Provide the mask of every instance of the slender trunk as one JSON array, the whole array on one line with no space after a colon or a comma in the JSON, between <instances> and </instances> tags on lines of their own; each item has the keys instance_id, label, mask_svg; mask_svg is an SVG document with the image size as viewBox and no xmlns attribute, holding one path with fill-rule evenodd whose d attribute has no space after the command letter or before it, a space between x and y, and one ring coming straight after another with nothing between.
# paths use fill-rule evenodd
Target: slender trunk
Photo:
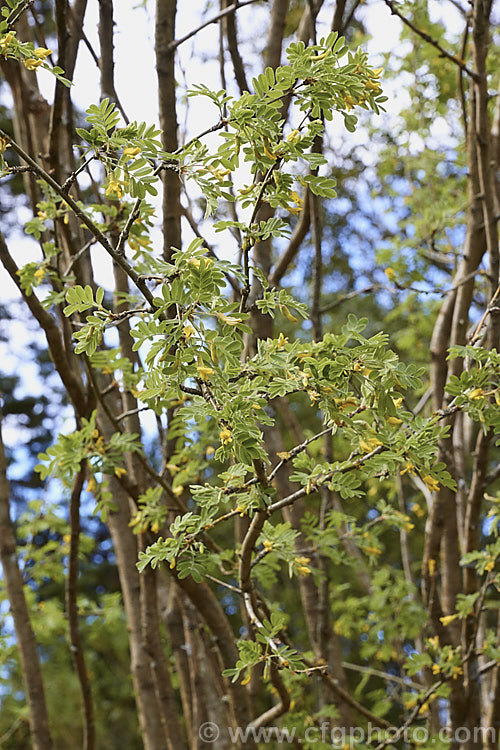
<instances>
[{"instance_id":1,"label":"slender trunk","mask_svg":"<svg viewBox=\"0 0 500 750\"><path fill-rule=\"evenodd\" d=\"M177 7L177 0L157 0L156 7L156 27L155 32L156 66L158 81L160 124L162 131L162 138L163 148L168 152L174 152L178 147L178 124L176 108L175 53L169 46L175 39L175 22ZM177 172L167 168L163 173L163 254L166 261L170 258L172 248L181 249L181 226L180 181Z\"/></svg>"},{"instance_id":2,"label":"slender trunk","mask_svg":"<svg viewBox=\"0 0 500 750\"><path fill-rule=\"evenodd\" d=\"M24 593L24 584L16 553L16 541L13 523L10 514L10 491L7 476L7 461L1 431L1 415L0 417L0 556L7 594L13 619L20 657L27 702L29 709L30 729L34 750L51 750L52 746L42 674L36 640L31 624L29 611Z\"/></svg>"}]
</instances>

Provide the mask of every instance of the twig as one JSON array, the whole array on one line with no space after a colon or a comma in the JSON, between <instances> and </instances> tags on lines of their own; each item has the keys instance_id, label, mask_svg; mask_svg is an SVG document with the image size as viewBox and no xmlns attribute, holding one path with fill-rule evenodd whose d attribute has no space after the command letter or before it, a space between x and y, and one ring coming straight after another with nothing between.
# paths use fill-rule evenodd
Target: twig
<instances>
[{"instance_id":1,"label":"twig","mask_svg":"<svg viewBox=\"0 0 500 750\"><path fill-rule=\"evenodd\" d=\"M380 677L385 680L395 682L405 687L420 691L422 686L409 680L408 679L384 672L371 667L354 664L342 661L342 667L345 669L375 676Z\"/></svg>"},{"instance_id":2,"label":"twig","mask_svg":"<svg viewBox=\"0 0 500 750\"><path fill-rule=\"evenodd\" d=\"M306 440L289 451L287 457L281 459L268 476L268 480L269 484L273 480L277 473L283 466L286 463L304 450L312 442L332 432L332 428L329 427Z\"/></svg>"},{"instance_id":3,"label":"twig","mask_svg":"<svg viewBox=\"0 0 500 750\"><path fill-rule=\"evenodd\" d=\"M80 207L76 201L68 194L64 192L60 184L20 147L7 133L0 129L0 136L4 138L12 149L31 167L32 171L52 187L57 194L61 197L81 220L99 243L113 259L125 272L131 279L152 307L154 297L145 283L124 257L114 249L109 241L98 227Z\"/></svg>"},{"instance_id":4,"label":"twig","mask_svg":"<svg viewBox=\"0 0 500 750\"><path fill-rule=\"evenodd\" d=\"M500 293L500 283L496 289L485 311L474 332L469 342L472 346L479 339L480 333L485 323L486 319L491 312L494 307L494 303L499 295Z\"/></svg>"},{"instance_id":5,"label":"twig","mask_svg":"<svg viewBox=\"0 0 500 750\"><path fill-rule=\"evenodd\" d=\"M35 0L26 0L22 6L15 11L13 11L13 15L7 19L8 28L10 29L16 22L25 11L33 5Z\"/></svg>"},{"instance_id":6,"label":"twig","mask_svg":"<svg viewBox=\"0 0 500 750\"><path fill-rule=\"evenodd\" d=\"M342 295L335 300L323 306L319 311L321 315L332 310L339 306L346 301L350 300L356 297L373 291L377 291L383 288L383 285L377 284L373 284L358 290L353 291L344 295Z\"/></svg>"},{"instance_id":7,"label":"twig","mask_svg":"<svg viewBox=\"0 0 500 750\"><path fill-rule=\"evenodd\" d=\"M291 494L286 497L271 504L266 508L269 515L275 511L292 504L297 500L303 497L311 491L328 482L333 477L335 473L345 473L358 467L374 456L379 454L384 450L385 446L377 446L374 450L364 455L358 457L346 465L328 473L323 477L318 478L318 481L310 488L304 487Z\"/></svg>"},{"instance_id":8,"label":"twig","mask_svg":"<svg viewBox=\"0 0 500 750\"><path fill-rule=\"evenodd\" d=\"M475 82L479 82L481 78L479 75L468 67L465 62L454 55L448 52L434 39L424 31L417 27L398 10L393 0L383 0L390 9L392 14L400 18L402 22L415 32L419 36L438 50L442 56L451 61L471 77Z\"/></svg>"},{"instance_id":9,"label":"twig","mask_svg":"<svg viewBox=\"0 0 500 750\"><path fill-rule=\"evenodd\" d=\"M72 269L74 265L80 258L95 242L95 238L93 238L86 243L85 243L81 249L74 255L72 257L66 269L63 273L63 277L65 277L69 274Z\"/></svg>"},{"instance_id":10,"label":"twig","mask_svg":"<svg viewBox=\"0 0 500 750\"><path fill-rule=\"evenodd\" d=\"M226 15L233 13L240 8L261 0L240 0L240 2L236 2L227 8L221 11L210 19L202 24L179 39L171 42L167 47L168 51L174 50L179 46L194 36L205 27L217 22Z\"/></svg>"},{"instance_id":11,"label":"twig","mask_svg":"<svg viewBox=\"0 0 500 750\"><path fill-rule=\"evenodd\" d=\"M137 407L139 408L131 409L129 410L121 413L120 415L116 416L116 421L118 422L128 417L141 412L147 411L151 408L149 407Z\"/></svg>"},{"instance_id":12,"label":"twig","mask_svg":"<svg viewBox=\"0 0 500 750\"><path fill-rule=\"evenodd\" d=\"M68 194L67 193L69 189L76 179L79 174L86 169L91 162L97 158L96 154L94 153L86 160L75 170L71 173L64 183L62 184L61 189L64 194Z\"/></svg>"}]
</instances>

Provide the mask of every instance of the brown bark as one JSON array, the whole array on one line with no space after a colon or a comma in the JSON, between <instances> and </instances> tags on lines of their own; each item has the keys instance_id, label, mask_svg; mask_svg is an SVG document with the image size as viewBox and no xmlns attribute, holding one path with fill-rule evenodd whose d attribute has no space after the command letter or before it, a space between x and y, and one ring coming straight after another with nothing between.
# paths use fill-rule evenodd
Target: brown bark
<instances>
[{"instance_id":1,"label":"brown bark","mask_svg":"<svg viewBox=\"0 0 500 750\"><path fill-rule=\"evenodd\" d=\"M179 713L174 691L172 685L170 670L160 637L157 592L156 588L158 575L157 571L147 568L140 575L141 623L145 650L149 658L150 669L153 677L158 709L168 750L180 750L187 747L182 734L179 722Z\"/></svg>"},{"instance_id":2,"label":"brown bark","mask_svg":"<svg viewBox=\"0 0 500 750\"><path fill-rule=\"evenodd\" d=\"M155 34L156 66L158 82L159 106L163 148L168 152L174 152L178 147L178 123L176 109L175 50L169 46L175 39L175 21L177 6L176 0L156 0L156 25ZM174 170L166 169L163 173L163 217L162 221L163 237L163 255L167 261L170 257L172 248L181 249L181 223L180 182L178 175Z\"/></svg>"},{"instance_id":3,"label":"brown bark","mask_svg":"<svg viewBox=\"0 0 500 750\"><path fill-rule=\"evenodd\" d=\"M143 637L141 618L141 600L139 575L136 565L138 555L137 540L129 526L130 517L128 497L114 476L108 478L118 510L109 514L108 523L116 556L121 589L128 623L131 661L131 670L142 736L146 750L169 750L162 722L162 712L158 702L154 676L151 667L151 661Z\"/></svg>"},{"instance_id":4,"label":"brown bark","mask_svg":"<svg viewBox=\"0 0 500 750\"><path fill-rule=\"evenodd\" d=\"M79 545L81 529L80 522L80 500L85 480L86 469L84 464L75 476L70 499L70 550L68 564L68 573L66 583L66 608L68 619L72 658L79 681L82 698L84 719L83 750L95 750L96 740L94 710L91 687L83 650L83 644L79 627L77 595L78 589L78 567Z\"/></svg>"},{"instance_id":5,"label":"brown bark","mask_svg":"<svg viewBox=\"0 0 500 750\"><path fill-rule=\"evenodd\" d=\"M53 747L50 733L43 681L35 634L32 629L29 611L23 589L24 584L16 553L16 541L14 527L10 514L10 491L7 476L7 461L1 431L1 414L0 417L0 559L11 613L13 618L29 712L30 729L34 750L49 750Z\"/></svg>"}]
</instances>

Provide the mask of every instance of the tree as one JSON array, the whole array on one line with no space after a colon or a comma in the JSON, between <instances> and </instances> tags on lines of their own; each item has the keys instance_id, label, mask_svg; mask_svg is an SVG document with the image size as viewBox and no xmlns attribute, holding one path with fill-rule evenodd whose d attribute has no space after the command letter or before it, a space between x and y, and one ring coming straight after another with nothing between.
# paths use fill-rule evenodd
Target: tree
<instances>
[{"instance_id":1,"label":"tree","mask_svg":"<svg viewBox=\"0 0 500 750\"><path fill-rule=\"evenodd\" d=\"M0 442L0 556L13 625L5 621L7 685L24 686L33 748L67 747L69 730L87 747L136 746L148 749L255 747L268 742L313 746L497 748L500 717L498 629L498 523L499 333L498 192L500 97L492 96L498 52L490 2L449 3L457 17L458 36L440 20L432 1L373 3L401 20L401 41L377 68L363 47L367 30L362 2L220 2L183 37L176 34L176 0L157 0L155 45L160 127L129 119L116 91L112 0L99 2L100 93L82 116L73 106L71 82L83 43L86 1L37 3L7 0L0 25L0 64L14 103L12 120L0 130L4 191L22 192L32 214L24 228L39 248L39 257L20 267L10 235L0 232L0 259L43 337L64 392L53 397L71 406L74 423L40 453L36 470L48 490L13 524L4 444ZM183 45L217 22L221 89L198 77L182 97L175 60ZM5 747L29 747L18 700L1 698L13 726L5 728ZM381 119L387 100L381 86L406 74L410 104ZM178 124L199 100L208 115L199 130L183 133ZM54 96L49 103L38 90L36 70L54 74ZM109 571L104 523L112 543L121 599ZM237 21L252 11L257 25L240 41ZM360 132L381 145L378 160L359 144ZM254 30L262 18L267 26L265 49L256 49ZM96 644L114 665L114 680L96 656ZM447 114L444 148L436 128ZM123 738L116 738L123 715L128 714ZM129 717L133 686L137 719ZM77 699L83 718L73 718Z\"/></svg>"}]
</instances>

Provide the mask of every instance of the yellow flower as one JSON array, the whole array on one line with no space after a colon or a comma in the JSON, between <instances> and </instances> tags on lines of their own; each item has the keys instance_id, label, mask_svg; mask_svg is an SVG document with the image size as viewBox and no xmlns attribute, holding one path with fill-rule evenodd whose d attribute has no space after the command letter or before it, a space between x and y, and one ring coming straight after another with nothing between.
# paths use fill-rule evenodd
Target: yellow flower
<instances>
[{"instance_id":1,"label":"yellow flower","mask_svg":"<svg viewBox=\"0 0 500 750\"><path fill-rule=\"evenodd\" d=\"M123 151L123 156L132 158L136 156L140 153L141 153L141 149L138 147L125 147Z\"/></svg>"},{"instance_id":2,"label":"yellow flower","mask_svg":"<svg viewBox=\"0 0 500 750\"><path fill-rule=\"evenodd\" d=\"M345 94L344 99L345 106L348 111L353 109L355 103L353 99L350 95L346 95Z\"/></svg>"},{"instance_id":3,"label":"yellow flower","mask_svg":"<svg viewBox=\"0 0 500 750\"><path fill-rule=\"evenodd\" d=\"M206 451L205 451L207 459L213 456L215 452L215 448L212 446L210 445L206 447Z\"/></svg>"},{"instance_id":4,"label":"yellow flower","mask_svg":"<svg viewBox=\"0 0 500 750\"><path fill-rule=\"evenodd\" d=\"M295 205L293 206L288 205L287 208L290 213L295 214L299 214L302 210L304 206L304 201L294 190L290 194L291 199Z\"/></svg>"},{"instance_id":5,"label":"yellow flower","mask_svg":"<svg viewBox=\"0 0 500 750\"><path fill-rule=\"evenodd\" d=\"M414 503L411 508L412 512L419 518L421 518L425 515L425 511L418 503Z\"/></svg>"},{"instance_id":6,"label":"yellow flower","mask_svg":"<svg viewBox=\"0 0 500 750\"><path fill-rule=\"evenodd\" d=\"M52 49L48 49L43 47L38 47L38 48L34 50L34 57L42 61L53 53Z\"/></svg>"},{"instance_id":7,"label":"yellow flower","mask_svg":"<svg viewBox=\"0 0 500 750\"><path fill-rule=\"evenodd\" d=\"M281 452L277 452L276 454L280 460L286 461L290 459L291 455L289 451L279 451Z\"/></svg>"},{"instance_id":8,"label":"yellow flower","mask_svg":"<svg viewBox=\"0 0 500 750\"><path fill-rule=\"evenodd\" d=\"M381 89L380 82L375 79L368 79L367 83L366 84L366 88L367 88L376 92L380 91Z\"/></svg>"},{"instance_id":9,"label":"yellow flower","mask_svg":"<svg viewBox=\"0 0 500 750\"><path fill-rule=\"evenodd\" d=\"M289 133L287 137L287 141L291 143L295 143L298 140L300 133L298 129L294 129Z\"/></svg>"},{"instance_id":10,"label":"yellow flower","mask_svg":"<svg viewBox=\"0 0 500 750\"><path fill-rule=\"evenodd\" d=\"M226 314L221 313L217 313L217 316L222 323L227 325L234 326L235 326L242 322L242 319L229 316L224 315Z\"/></svg>"},{"instance_id":11,"label":"yellow flower","mask_svg":"<svg viewBox=\"0 0 500 750\"><path fill-rule=\"evenodd\" d=\"M296 563L298 563L300 565L306 565L310 562L310 558L305 556L300 556L296 558Z\"/></svg>"},{"instance_id":12,"label":"yellow flower","mask_svg":"<svg viewBox=\"0 0 500 750\"><path fill-rule=\"evenodd\" d=\"M62 539L65 544L69 544L71 540L71 534L64 534L62 538Z\"/></svg>"},{"instance_id":13,"label":"yellow flower","mask_svg":"<svg viewBox=\"0 0 500 750\"><path fill-rule=\"evenodd\" d=\"M34 278L41 282L45 276L45 268L42 267L37 269L34 274Z\"/></svg>"},{"instance_id":14,"label":"yellow flower","mask_svg":"<svg viewBox=\"0 0 500 750\"><path fill-rule=\"evenodd\" d=\"M120 199L123 195L123 190L122 185L119 181L115 179L111 179L108 184L108 187L106 188L105 195L108 196L115 194Z\"/></svg>"},{"instance_id":15,"label":"yellow flower","mask_svg":"<svg viewBox=\"0 0 500 750\"><path fill-rule=\"evenodd\" d=\"M439 674L439 673L441 670L440 665L438 664L433 664L432 667L432 672L434 675Z\"/></svg>"},{"instance_id":16,"label":"yellow flower","mask_svg":"<svg viewBox=\"0 0 500 750\"><path fill-rule=\"evenodd\" d=\"M435 636L428 639L428 643L431 647L435 649L439 648L439 637L437 636Z\"/></svg>"},{"instance_id":17,"label":"yellow flower","mask_svg":"<svg viewBox=\"0 0 500 750\"><path fill-rule=\"evenodd\" d=\"M430 576L432 576L435 574L436 564L436 560L434 559L429 559L428 562L428 571Z\"/></svg>"},{"instance_id":18,"label":"yellow flower","mask_svg":"<svg viewBox=\"0 0 500 750\"><path fill-rule=\"evenodd\" d=\"M14 36L13 33L8 33L8 34L0 39L0 49L2 53L5 53L12 41Z\"/></svg>"},{"instance_id":19,"label":"yellow flower","mask_svg":"<svg viewBox=\"0 0 500 750\"><path fill-rule=\"evenodd\" d=\"M184 486L182 485L178 485L177 487L173 488L172 493L177 497L181 496L184 490Z\"/></svg>"},{"instance_id":20,"label":"yellow flower","mask_svg":"<svg viewBox=\"0 0 500 750\"><path fill-rule=\"evenodd\" d=\"M463 670L462 667L458 666L454 666L452 670L452 679L457 679L459 675L463 674Z\"/></svg>"},{"instance_id":21,"label":"yellow flower","mask_svg":"<svg viewBox=\"0 0 500 750\"><path fill-rule=\"evenodd\" d=\"M189 325L188 325L183 328L183 334L186 339L190 339L195 333L195 331L193 327Z\"/></svg>"},{"instance_id":22,"label":"yellow flower","mask_svg":"<svg viewBox=\"0 0 500 750\"><path fill-rule=\"evenodd\" d=\"M280 304L280 310L283 315L290 321L293 322L297 322L298 318L293 315L285 304Z\"/></svg>"},{"instance_id":23,"label":"yellow flower","mask_svg":"<svg viewBox=\"0 0 500 750\"><path fill-rule=\"evenodd\" d=\"M242 685L246 685L250 682L251 676L250 672L247 672L246 676L242 679L240 684Z\"/></svg>"},{"instance_id":24,"label":"yellow flower","mask_svg":"<svg viewBox=\"0 0 500 750\"><path fill-rule=\"evenodd\" d=\"M490 572L494 569L495 565L495 561L494 560L490 560L486 563L485 568L485 570L489 572Z\"/></svg>"},{"instance_id":25,"label":"yellow flower","mask_svg":"<svg viewBox=\"0 0 500 750\"><path fill-rule=\"evenodd\" d=\"M365 552L372 555L380 555L382 551L381 549L377 547L376 547L369 546L365 547Z\"/></svg>"},{"instance_id":26,"label":"yellow flower","mask_svg":"<svg viewBox=\"0 0 500 750\"><path fill-rule=\"evenodd\" d=\"M400 475L402 476L407 473L412 474L410 475L416 476L416 473L414 464L410 461L408 461L404 469L400 471Z\"/></svg>"},{"instance_id":27,"label":"yellow flower","mask_svg":"<svg viewBox=\"0 0 500 750\"><path fill-rule=\"evenodd\" d=\"M288 341L288 338L283 336L284 335L281 331L277 340L277 349L282 349Z\"/></svg>"},{"instance_id":28,"label":"yellow flower","mask_svg":"<svg viewBox=\"0 0 500 750\"><path fill-rule=\"evenodd\" d=\"M484 394L483 389L481 388L477 388L467 393L469 399L472 400L479 400Z\"/></svg>"},{"instance_id":29,"label":"yellow flower","mask_svg":"<svg viewBox=\"0 0 500 750\"><path fill-rule=\"evenodd\" d=\"M362 438L360 440L360 449L365 453L369 453L383 444L375 437L367 437L366 439Z\"/></svg>"},{"instance_id":30,"label":"yellow flower","mask_svg":"<svg viewBox=\"0 0 500 750\"><path fill-rule=\"evenodd\" d=\"M205 264L205 268L206 267L212 264L212 259L204 257L203 258L195 257L188 260L188 263L192 265L198 269L200 268L201 262L203 260Z\"/></svg>"},{"instance_id":31,"label":"yellow flower","mask_svg":"<svg viewBox=\"0 0 500 750\"><path fill-rule=\"evenodd\" d=\"M197 368L198 376L203 380L207 380L209 375L213 374L214 372L213 368L206 366L202 364L198 364Z\"/></svg>"},{"instance_id":32,"label":"yellow flower","mask_svg":"<svg viewBox=\"0 0 500 750\"><path fill-rule=\"evenodd\" d=\"M416 704L417 703L417 699L416 697L412 697L404 701L404 704L405 708L409 709L413 708Z\"/></svg>"},{"instance_id":33,"label":"yellow flower","mask_svg":"<svg viewBox=\"0 0 500 750\"><path fill-rule=\"evenodd\" d=\"M91 493L95 493L97 489L97 485L96 481L94 477L92 477L88 480L87 485L87 492Z\"/></svg>"},{"instance_id":34,"label":"yellow flower","mask_svg":"<svg viewBox=\"0 0 500 750\"><path fill-rule=\"evenodd\" d=\"M440 621L444 627L446 627L458 617L458 613L453 615L449 615L441 617L440 616Z\"/></svg>"},{"instance_id":35,"label":"yellow flower","mask_svg":"<svg viewBox=\"0 0 500 750\"><path fill-rule=\"evenodd\" d=\"M229 444L232 440L232 434L230 429L228 428L224 428L224 429L220 431L219 436L221 441L223 445Z\"/></svg>"},{"instance_id":36,"label":"yellow flower","mask_svg":"<svg viewBox=\"0 0 500 750\"><path fill-rule=\"evenodd\" d=\"M300 575L307 575L311 574L311 569L307 566L304 565L304 566L301 565L297 567L297 570Z\"/></svg>"},{"instance_id":37,"label":"yellow flower","mask_svg":"<svg viewBox=\"0 0 500 750\"><path fill-rule=\"evenodd\" d=\"M125 468L121 467L115 467L114 469L114 473L117 478L119 478L127 474L127 472Z\"/></svg>"},{"instance_id":38,"label":"yellow flower","mask_svg":"<svg viewBox=\"0 0 500 750\"><path fill-rule=\"evenodd\" d=\"M389 267L385 269L385 273L387 277L390 281L395 281L396 277L396 274L393 268Z\"/></svg>"},{"instance_id":39,"label":"yellow flower","mask_svg":"<svg viewBox=\"0 0 500 750\"><path fill-rule=\"evenodd\" d=\"M391 426L395 427L400 425L402 422L402 420L396 417L390 417L387 419L387 423Z\"/></svg>"},{"instance_id":40,"label":"yellow flower","mask_svg":"<svg viewBox=\"0 0 500 750\"><path fill-rule=\"evenodd\" d=\"M223 181L224 177L226 177L229 173L230 175L231 170L229 169L221 170L223 169L214 169L213 172L214 176L220 181Z\"/></svg>"},{"instance_id":41,"label":"yellow flower","mask_svg":"<svg viewBox=\"0 0 500 750\"><path fill-rule=\"evenodd\" d=\"M440 486L438 481L430 475L425 475L427 476L422 477L422 480L426 486L431 492L435 492L439 490Z\"/></svg>"},{"instance_id":42,"label":"yellow flower","mask_svg":"<svg viewBox=\"0 0 500 750\"><path fill-rule=\"evenodd\" d=\"M44 63L42 59L30 58L25 58L24 63L25 67L29 70L35 70Z\"/></svg>"},{"instance_id":43,"label":"yellow flower","mask_svg":"<svg viewBox=\"0 0 500 750\"><path fill-rule=\"evenodd\" d=\"M263 546L266 551L270 551L272 549L273 545L272 541L265 539L263 543Z\"/></svg>"},{"instance_id":44,"label":"yellow flower","mask_svg":"<svg viewBox=\"0 0 500 750\"><path fill-rule=\"evenodd\" d=\"M404 398L400 397L396 399L393 399L393 402L396 408L400 408L401 405Z\"/></svg>"}]
</instances>

